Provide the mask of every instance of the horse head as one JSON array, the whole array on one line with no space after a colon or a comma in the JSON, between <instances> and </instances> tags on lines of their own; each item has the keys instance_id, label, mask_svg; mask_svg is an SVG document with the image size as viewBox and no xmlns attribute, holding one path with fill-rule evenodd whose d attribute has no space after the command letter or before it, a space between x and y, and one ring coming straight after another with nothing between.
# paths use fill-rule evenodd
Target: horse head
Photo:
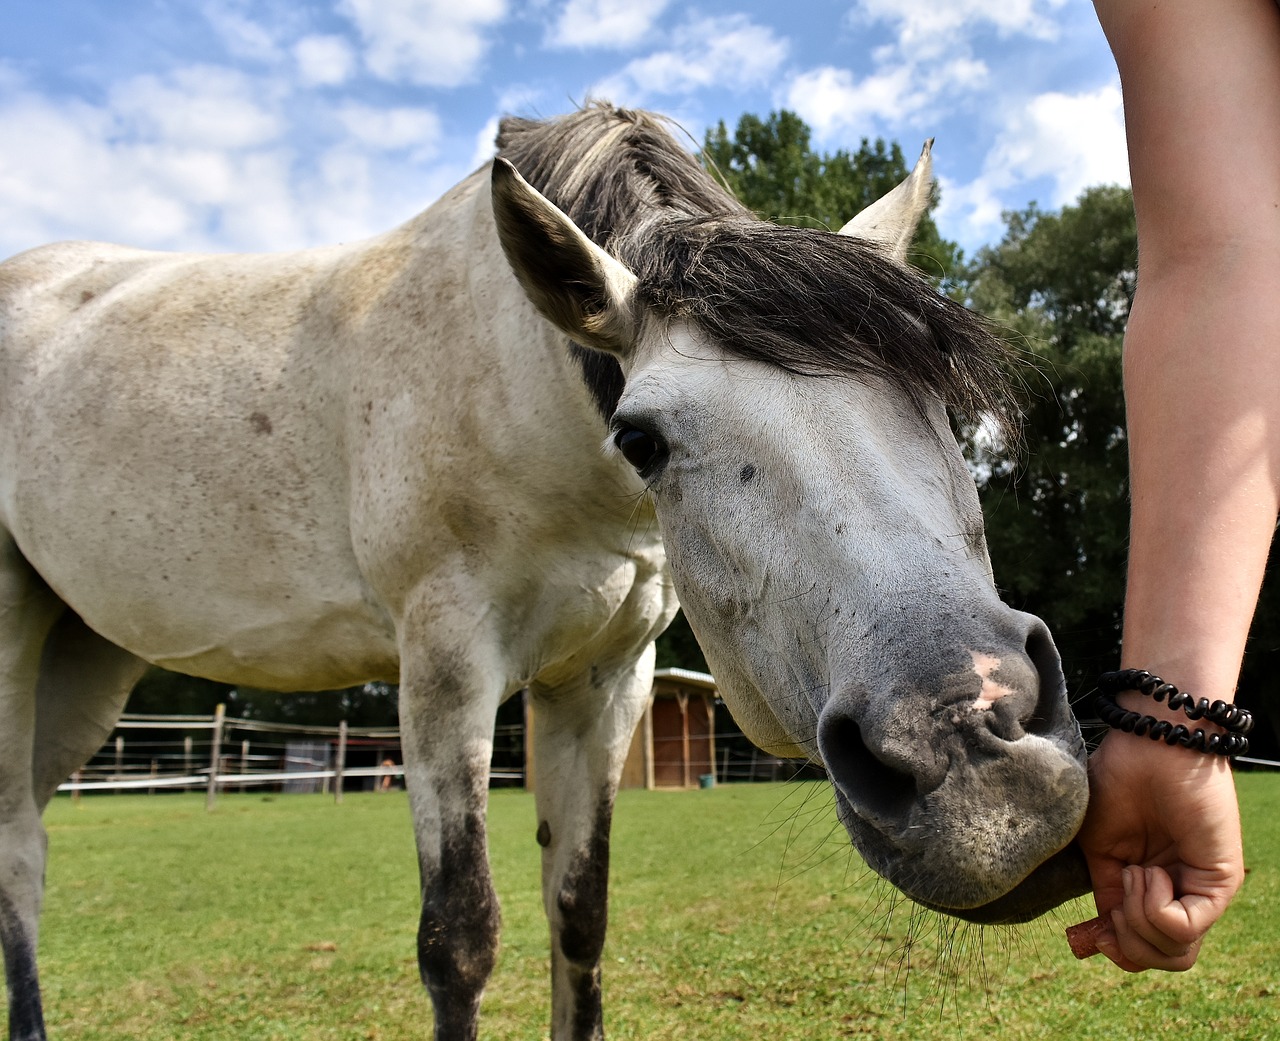
<instances>
[{"instance_id":1,"label":"horse head","mask_svg":"<svg viewBox=\"0 0 1280 1041\"><path fill-rule=\"evenodd\" d=\"M1043 621L1005 606L994 587L976 489L949 425L947 405L968 391L985 400L966 353L987 335L970 313L940 297L904 267L905 252L932 188L927 147L909 179L836 234L771 225L736 214L651 216L607 253L501 158L494 163L492 193L497 232L512 269L538 311L577 343L617 358L626 379L606 447L635 471L654 503L677 592L727 703L747 735L768 752L822 763L834 785L839 815L858 851L875 870L923 905L976 921L1024 921L1089 888L1082 859L1071 845L1088 802L1084 746L1067 701L1058 654Z\"/></svg>"}]
</instances>

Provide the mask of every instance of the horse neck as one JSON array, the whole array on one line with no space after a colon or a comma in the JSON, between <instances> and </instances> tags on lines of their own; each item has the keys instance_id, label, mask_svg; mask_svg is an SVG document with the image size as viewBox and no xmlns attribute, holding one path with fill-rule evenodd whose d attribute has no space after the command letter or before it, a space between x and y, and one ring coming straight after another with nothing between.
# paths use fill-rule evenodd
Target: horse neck
<instances>
[{"instance_id":1,"label":"horse neck","mask_svg":"<svg viewBox=\"0 0 1280 1041\"><path fill-rule=\"evenodd\" d=\"M422 339L439 360L422 366L420 378L438 387L434 407L453 429L424 432L428 438L463 437L491 455L488 465L505 470L520 489L512 494L533 496L584 512L601 530L616 524L629 536L642 486L629 467L600 450L609 429L566 337L536 314L507 263L494 227L487 167L468 177L429 209L391 234L393 242L410 244L406 271L398 279L422 293L418 306L404 310L438 317L437 327ZM415 351L421 352L425 344L415 339Z\"/></svg>"}]
</instances>

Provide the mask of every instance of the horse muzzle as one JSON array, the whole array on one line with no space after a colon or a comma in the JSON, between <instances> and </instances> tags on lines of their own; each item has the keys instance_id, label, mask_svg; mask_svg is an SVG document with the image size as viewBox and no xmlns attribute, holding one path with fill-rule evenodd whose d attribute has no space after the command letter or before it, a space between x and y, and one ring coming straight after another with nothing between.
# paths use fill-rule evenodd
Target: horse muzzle
<instances>
[{"instance_id":1,"label":"horse muzzle","mask_svg":"<svg viewBox=\"0 0 1280 1041\"><path fill-rule=\"evenodd\" d=\"M950 668L939 673L848 687L826 701L818 721L818 748L835 787L838 814L857 849L871 867L918 903L959 917L984 922L1028 920L1089 889L1082 859L1068 848L1084 816L1088 798L1084 743L1068 704L1058 658L1043 622L1020 614L1027 636L1019 646L989 638L966 646L973 668L963 669L964 652L947 652Z\"/></svg>"}]
</instances>

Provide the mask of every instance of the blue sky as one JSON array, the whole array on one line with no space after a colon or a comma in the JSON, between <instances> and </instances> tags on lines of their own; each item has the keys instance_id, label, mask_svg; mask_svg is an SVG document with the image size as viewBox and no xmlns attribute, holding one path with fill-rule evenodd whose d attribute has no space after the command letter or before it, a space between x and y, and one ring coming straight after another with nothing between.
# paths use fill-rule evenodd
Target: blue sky
<instances>
[{"instance_id":1,"label":"blue sky","mask_svg":"<svg viewBox=\"0 0 1280 1041\"><path fill-rule=\"evenodd\" d=\"M812 125L819 149L856 148L862 136L897 139L910 157L932 135L942 194L939 228L970 251L1001 237L1000 211L1036 202L1056 209L1091 184L1127 182L1118 79L1090 3L1077 0L819 0L809 2L602 0L9 0L0 19L0 257L57 238L94 238L165 249L281 249L361 238L409 219L487 157L500 114L551 116L592 95L650 108L675 117L697 141L717 121L790 107Z\"/></svg>"}]
</instances>

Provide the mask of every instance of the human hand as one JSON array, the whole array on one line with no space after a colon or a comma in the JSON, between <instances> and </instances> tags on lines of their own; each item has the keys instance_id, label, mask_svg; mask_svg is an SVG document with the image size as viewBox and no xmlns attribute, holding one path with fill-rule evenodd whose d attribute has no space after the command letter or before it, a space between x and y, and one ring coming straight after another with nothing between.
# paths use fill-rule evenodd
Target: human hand
<instances>
[{"instance_id":1,"label":"human hand","mask_svg":"<svg viewBox=\"0 0 1280 1041\"><path fill-rule=\"evenodd\" d=\"M1115 731L1108 733L1089 762L1090 803L1078 840L1089 866L1100 923L1096 939L1099 950L1122 969L1133 972L1154 968L1183 972L1195 963L1205 934L1224 911L1243 881L1243 858L1236 791L1226 760Z\"/></svg>"}]
</instances>

